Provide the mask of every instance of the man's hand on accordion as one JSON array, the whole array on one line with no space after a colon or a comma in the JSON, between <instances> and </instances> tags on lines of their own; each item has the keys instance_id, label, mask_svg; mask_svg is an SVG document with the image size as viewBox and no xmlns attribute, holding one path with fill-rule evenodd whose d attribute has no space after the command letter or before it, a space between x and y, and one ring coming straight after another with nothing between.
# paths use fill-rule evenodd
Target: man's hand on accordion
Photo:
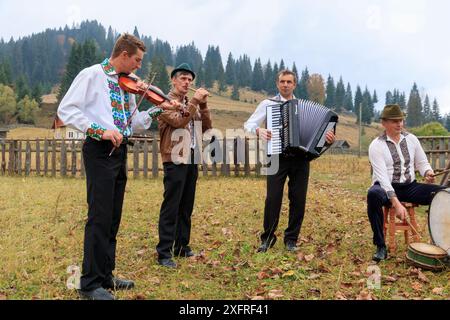
<instances>
[{"instance_id":1,"label":"man's hand on accordion","mask_svg":"<svg viewBox=\"0 0 450 320\"><path fill-rule=\"evenodd\" d=\"M256 130L258 137L259 137L266 141L268 141L272 139L272 132L269 130L261 128L259 128Z\"/></svg>"},{"instance_id":2,"label":"man's hand on accordion","mask_svg":"<svg viewBox=\"0 0 450 320\"><path fill-rule=\"evenodd\" d=\"M328 132L327 132L326 136L326 140L327 144L331 145L336 141L336 137L334 133L332 132L334 131L330 131Z\"/></svg>"}]
</instances>

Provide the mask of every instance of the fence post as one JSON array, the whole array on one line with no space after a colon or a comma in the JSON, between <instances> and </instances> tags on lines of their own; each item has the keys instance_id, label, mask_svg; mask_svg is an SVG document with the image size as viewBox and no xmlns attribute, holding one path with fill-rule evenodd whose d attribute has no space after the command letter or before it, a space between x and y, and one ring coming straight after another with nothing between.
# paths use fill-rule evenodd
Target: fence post
<instances>
[{"instance_id":1,"label":"fence post","mask_svg":"<svg viewBox=\"0 0 450 320\"><path fill-rule=\"evenodd\" d=\"M2 151L2 158L1 169L2 175L5 175L6 173L6 141L4 140L1 141Z\"/></svg>"},{"instance_id":2,"label":"fence post","mask_svg":"<svg viewBox=\"0 0 450 320\"><path fill-rule=\"evenodd\" d=\"M62 177L66 177L67 173L67 153L66 142L64 138L62 140L61 147L61 151L60 168L60 172Z\"/></svg>"},{"instance_id":3,"label":"fence post","mask_svg":"<svg viewBox=\"0 0 450 320\"><path fill-rule=\"evenodd\" d=\"M37 138L35 144L36 142L36 175L40 176L41 171L40 168L40 140L41 139Z\"/></svg>"},{"instance_id":4,"label":"fence post","mask_svg":"<svg viewBox=\"0 0 450 320\"><path fill-rule=\"evenodd\" d=\"M71 173L73 177L75 177L77 173L77 153L75 140L72 140L71 149Z\"/></svg>"},{"instance_id":5,"label":"fence post","mask_svg":"<svg viewBox=\"0 0 450 320\"><path fill-rule=\"evenodd\" d=\"M80 154L80 175L81 177L85 177L85 167L84 163L83 150L82 151L83 147L84 141L82 141Z\"/></svg>"},{"instance_id":6,"label":"fence post","mask_svg":"<svg viewBox=\"0 0 450 320\"><path fill-rule=\"evenodd\" d=\"M28 176L30 175L31 169L31 145L29 140L27 140L26 147L25 167L25 175Z\"/></svg>"},{"instance_id":7,"label":"fence post","mask_svg":"<svg viewBox=\"0 0 450 320\"><path fill-rule=\"evenodd\" d=\"M56 177L56 143L57 143L56 139L53 139L52 142L52 157L51 161L52 169L51 167L52 173L52 177Z\"/></svg>"},{"instance_id":8,"label":"fence post","mask_svg":"<svg viewBox=\"0 0 450 320\"><path fill-rule=\"evenodd\" d=\"M256 138L256 167L255 165L256 176L260 176L261 174L261 167L260 150L260 139L258 138Z\"/></svg>"},{"instance_id":9,"label":"fence post","mask_svg":"<svg viewBox=\"0 0 450 320\"><path fill-rule=\"evenodd\" d=\"M439 139L439 151L440 149L439 158L439 167L440 169L444 169L446 165L445 148L445 142L444 138L440 138L442 139Z\"/></svg>"},{"instance_id":10,"label":"fence post","mask_svg":"<svg viewBox=\"0 0 450 320\"><path fill-rule=\"evenodd\" d=\"M153 178L157 178L159 173L158 162L158 145L156 137L156 135L154 135L152 143L152 174Z\"/></svg>"},{"instance_id":11,"label":"fence post","mask_svg":"<svg viewBox=\"0 0 450 320\"><path fill-rule=\"evenodd\" d=\"M139 177L139 141L136 140L134 143L133 150L133 176L135 179Z\"/></svg>"},{"instance_id":12,"label":"fence post","mask_svg":"<svg viewBox=\"0 0 450 320\"><path fill-rule=\"evenodd\" d=\"M15 160L15 150L14 152L15 141L10 141L9 150L9 154L8 169L9 175L13 175L14 174Z\"/></svg>"},{"instance_id":13,"label":"fence post","mask_svg":"<svg viewBox=\"0 0 450 320\"><path fill-rule=\"evenodd\" d=\"M245 165L244 163L245 176L250 176L250 155L249 142L249 138L247 137L245 137Z\"/></svg>"},{"instance_id":14,"label":"fence post","mask_svg":"<svg viewBox=\"0 0 450 320\"><path fill-rule=\"evenodd\" d=\"M22 173L22 141L19 141L16 150L16 156L17 158L15 172L19 175L23 174Z\"/></svg>"},{"instance_id":15,"label":"fence post","mask_svg":"<svg viewBox=\"0 0 450 320\"><path fill-rule=\"evenodd\" d=\"M45 138L44 143L44 175L45 177L48 173L48 142L47 138Z\"/></svg>"},{"instance_id":16,"label":"fence post","mask_svg":"<svg viewBox=\"0 0 450 320\"><path fill-rule=\"evenodd\" d=\"M144 142L143 147L143 154L144 152L143 159L144 162L143 167L143 174L144 178L148 178L148 153L149 149L148 145L148 141L147 138Z\"/></svg>"}]
</instances>

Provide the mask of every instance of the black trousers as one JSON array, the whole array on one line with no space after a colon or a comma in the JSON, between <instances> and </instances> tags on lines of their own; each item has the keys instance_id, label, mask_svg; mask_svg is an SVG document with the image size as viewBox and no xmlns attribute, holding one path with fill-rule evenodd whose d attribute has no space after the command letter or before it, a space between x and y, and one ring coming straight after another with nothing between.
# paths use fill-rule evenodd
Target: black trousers
<instances>
[{"instance_id":1,"label":"black trousers","mask_svg":"<svg viewBox=\"0 0 450 320\"><path fill-rule=\"evenodd\" d=\"M380 247L385 245L385 241L383 229L384 222L383 207L390 204L390 200L388 198L385 190L381 188L380 184L376 183L369 189L367 197L367 211L373 234L373 244ZM442 186L427 184L422 184L415 182L404 184L397 184L393 183L392 185L400 202L407 202L416 203L422 205L428 205L430 204L435 193L445 188Z\"/></svg>"},{"instance_id":2,"label":"black trousers","mask_svg":"<svg viewBox=\"0 0 450 320\"><path fill-rule=\"evenodd\" d=\"M267 176L267 191L264 214L264 231L261 236L261 241L274 244L277 239L275 234L279 221L281 207L285 182L287 177L289 177L288 188L288 195L290 203L289 208L289 219L288 226L284 234L284 242L291 241L297 242L304 216L306 203L306 199L309 175L310 162L305 157L300 155L292 156L279 155L279 169L276 175Z\"/></svg>"},{"instance_id":3,"label":"black trousers","mask_svg":"<svg viewBox=\"0 0 450 320\"><path fill-rule=\"evenodd\" d=\"M84 246L84 255L81 280L81 290L93 290L100 287L102 283L112 277L112 273L115 268L116 238L120 225L126 182L127 182L126 167L127 152L126 145L122 145L109 157L113 144L108 141L98 141L88 137L83 146L83 156L86 172L88 212L88 219L85 227Z\"/></svg>"},{"instance_id":4,"label":"black trousers","mask_svg":"<svg viewBox=\"0 0 450 320\"><path fill-rule=\"evenodd\" d=\"M184 164L164 163L164 199L161 207L159 221L159 242L157 246L158 259L166 259L190 249L189 246L191 230L191 218L194 205L197 177L198 179L198 168L196 164Z\"/></svg>"}]
</instances>

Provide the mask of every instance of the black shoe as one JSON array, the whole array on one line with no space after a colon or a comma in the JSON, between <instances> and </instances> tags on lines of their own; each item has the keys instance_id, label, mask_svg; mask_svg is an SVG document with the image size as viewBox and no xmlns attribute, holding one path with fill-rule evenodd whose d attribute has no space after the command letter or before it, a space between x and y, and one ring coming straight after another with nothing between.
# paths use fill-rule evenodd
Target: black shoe
<instances>
[{"instance_id":1,"label":"black shoe","mask_svg":"<svg viewBox=\"0 0 450 320\"><path fill-rule=\"evenodd\" d=\"M102 285L103 289L122 290L128 290L133 289L135 285L133 281L129 280L124 280L116 278L115 279L114 277L110 279L105 281Z\"/></svg>"},{"instance_id":2,"label":"black shoe","mask_svg":"<svg viewBox=\"0 0 450 320\"><path fill-rule=\"evenodd\" d=\"M271 242L267 241L263 242L260 246L257 251L259 253L264 253L268 251L268 249L273 247L276 241L277 240L272 240Z\"/></svg>"},{"instance_id":3,"label":"black shoe","mask_svg":"<svg viewBox=\"0 0 450 320\"><path fill-rule=\"evenodd\" d=\"M296 242L292 241L287 241L285 244L286 250L291 251L289 252L294 252L298 250L298 248Z\"/></svg>"},{"instance_id":4,"label":"black shoe","mask_svg":"<svg viewBox=\"0 0 450 320\"><path fill-rule=\"evenodd\" d=\"M387 249L384 245L383 247L377 247L377 250L372 259L376 262L379 262L383 260L387 259Z\"/></svg>"},{"instance_id":5,"label":"black shoe","mask_svg":"<svg viewBox=\"0 0 450 320\"><path fill-rule=\"evenodd\" d=\"M195 254L190 248L186 248L181 250L176 250L175 253L176 253L175 256L180 257L184 257L188 258L196 256L195 255Z\"/></svg>"},{"instance_id":6,"label":"black shoe","mask_svg":"<svg viewBox=\"0 0 450 320\"><path fill-rule=\"evenodd\" d=\"M113 295L109 292L103 288L99 288L89 291L78 290L79 294L82 299L89 300L115 300Z\"/></svg>"},{"instance_id":7,"label":"black shoe","mask_svg":"<svg viewBox=\"0 0 450 320\"><path fill-rule=\"evenodd\" d=\"M172 259L168 258L166 259L159 259L158 262L160 265L165 267L172 268L176 268L177 266L177 265Z\"/></svg>"}]
</instances>

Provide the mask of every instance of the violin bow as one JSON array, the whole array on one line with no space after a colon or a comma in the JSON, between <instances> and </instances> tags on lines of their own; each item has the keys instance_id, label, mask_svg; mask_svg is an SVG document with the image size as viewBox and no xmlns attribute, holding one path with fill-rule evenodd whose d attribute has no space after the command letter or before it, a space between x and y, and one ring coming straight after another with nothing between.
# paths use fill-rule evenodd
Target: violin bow
<instances>
[{"instance_id":1,"label":"violin bow","mask_svg":"<svg viewBox=\"0 0 450 320\"><path fill-rule=\"evenodd\" d=\"M153 77L149 72L148 78L150 81L148 84L145 91L144 92L141 96L139 101L136 106L136 107L128 120L123 130L124 131L128 128L131 123L132 119L136 113L139 108L145 97L145 95L149 90L156 76L156 73L153 74ZM116 145L115 147L114 145L109 155L110 158L116 149ZM150 79L151 75L152 76L151 81Z\"/></svg>"}]
</instances>

